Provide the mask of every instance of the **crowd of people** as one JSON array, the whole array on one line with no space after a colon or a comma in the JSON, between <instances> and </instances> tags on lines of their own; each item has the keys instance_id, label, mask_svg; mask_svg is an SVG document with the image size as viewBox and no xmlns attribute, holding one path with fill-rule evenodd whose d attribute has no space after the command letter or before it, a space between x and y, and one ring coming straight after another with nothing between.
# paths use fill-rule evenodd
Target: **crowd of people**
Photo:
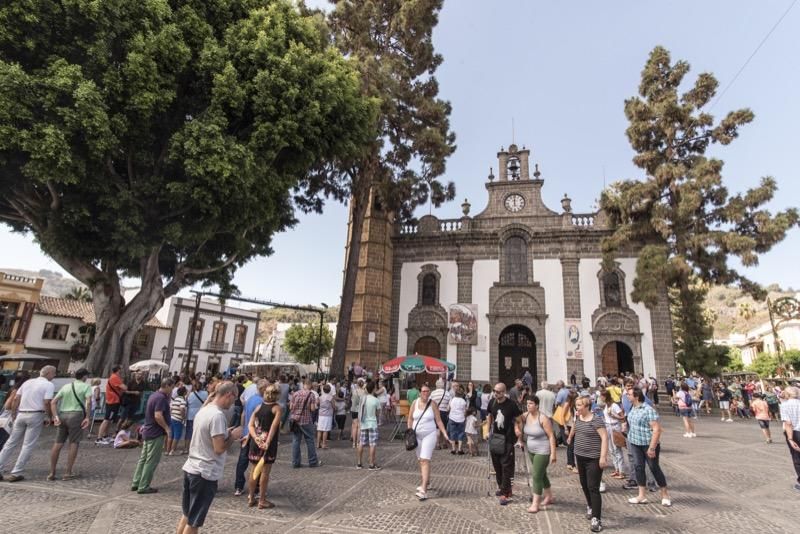
<instances>
[{"instance_id":1,"label":"crowd of people","mask_svg":"<svg viewBox=\"0 0 800 534\"><path fill-rule=\"evenodd\" d=\"M105 386L105 411L95 444L122 449L141 448L130 489L142 495L159 491L150 485L163 455L186 455L179 533L198 532L214 499L230 445L239 442L233 494L247 496L247 505L265 510L276 505L268 499L271 467L278 456L280 435L291 433L291 466L303 467L303 447L308 468L322 466L317 450L329 448L330 441L350 439L354 452L354 467L379 471L379 427L394 416L394 406L402 402L394 380L351 366L345 379L314 382L304 377L282 376L273 381L251 376L174 376L161 379L157 390L147 395L145 378L135 372L126 382L115 367ZM650 492L658 492L661 506L671 507L667 478L660 465L662 426L657 408L659 383L653 378L633 375L598 378L593 387L588 379L542 383L536 392L528 371L510 387L442 379L417 386L413 380L406 384L407 419L406 448L415 450L421 481L414 494L422 501L428 499L434 449L448 449L451 455L476 455L485 443L495 478L499 505L508 505L515 497L512 484L520 451L531 492L530 514L557 502L547 473L557 462L557 447L566 447L566 469L578 475L586 503L586 515L592 532L602 531L602 494L609 490L603 476L621 481L620 489L638 491L626 500L632 505L648 505ZM57 427L47 480L55 480L62 446L69 444L63 481L77 477L74 468L80 443L91 424L100 399L98 382L84 368L77 371L72 382L54 392L55 368L46 365L35 379L19 373L4 405L0 423L0 477L12 482L24 480L24 471L45 424L51 423ZM690 376L677 379L671 376L664 382L666 397L684 422L686 439L696 436L695 420L715 404L723 420L755 418L768 444L772 442L770 422L779 418L798 477L795 489L800 490L800 402L797 387L762 387L759 382L735 380L729 383ZM10 473L6 470L18 448L20 452Z\"/></svg>"}]
</instances>

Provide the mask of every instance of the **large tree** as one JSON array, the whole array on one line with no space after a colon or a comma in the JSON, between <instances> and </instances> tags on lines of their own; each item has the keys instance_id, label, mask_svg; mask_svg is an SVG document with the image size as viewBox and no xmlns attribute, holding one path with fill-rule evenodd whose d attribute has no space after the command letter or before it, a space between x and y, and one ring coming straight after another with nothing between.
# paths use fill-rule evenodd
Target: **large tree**
<instances>
[{"instance_id":1,"label":"large tree","mask_svg":"<svg viewBox=\"0 0 800 534\"><path fill-rule=\"evenodd\" d=\"M333 336L327 325L323 325L322 330L320 330L320 324L309 323L307 324L293 324L286 332L283 346L289 354L293 356L299 363L306 364L317 363L321 360L322 356L330 351L333 345Z\"/></svg>"},{"instance_id":2,"label":"large tree","mask_svg":"<svg viewBox=\"0 0 800 534\"><path fill-rule=\"evenodd\" d=\"M626 134L636 154L632 161L646 173L643 179L618 182L604 192L601 203L614 229L613 234L603 242L605 263L608 267L616 254L632 243L645 243L637 263L632 299L653 307L664 295L667 287L676 312L677 356L687 371L705 367L704 361L713 356L706 345L711 330L703 315L703 300L708 283L737 286L759 298L764 290L730 265L729 260L734 256L746 267L757 266L759 257L783 239L787 231L798 224L798 212L793 207L773 214L764 207L778 190L774 178L764 177L759 185L742 194L730 194L722 179L723 161L705 155L711 144L728 145L738 136L739 127L752 121L754 116L749 109L732 111L716 124L707 107L714 97L718 84L713 75L702 72L688 91L679 95L679 89L690 67L686 61L671 62L669 51L657 46L651 53L642 73L639 95L625 101L625 114L630 122Z\"/></svg>"},{"instance_id":3,"label":"large tree","mask_svg":"<svg viewBox=\"0 0 800 534\"><path fill-rule=\"evenodd\" d=\"M290 0L36 0L10 0L0 6L0 219L14 230L33 233L44 252L91 289L97 320L96 336L86 363L95 372L106 372L115 363L127 364L134 335L171 295L194 283L217 284L229 292L234 270L253 257L269 254L272 235L295 224L292 198L311 168L356 157L374 132L375 106L362 96L358 75L350 61L331 45L323 17L303 13ZM141 289L126 302L120 280L138 277Z\"/></svg>"},{"instance_id":4,"label":"large tree","mask_svg":"<svg viewBox=\"0 0 800 534\"><path fill-rule=\"evenodd\" d=\"M351 165L327 172L323 179L309 184L310 189L350 203L351 216L348 249L340 310L330 373L342 375L354 300L364 221L371 193L382 210L400 219L412 218L415 207L430 200L437 206L456 195L453 183L442 183L437 179L444 173L446 159L455 149L455 136L449 129L450 104L438 98L439 86L434 75L443 58L433 50L432 33L444 0L331 0L333 8L329 15L334 41L344 53L358 60L362 95L380 101L378 129L363 158Z\"/></svg>"}]
</instances>

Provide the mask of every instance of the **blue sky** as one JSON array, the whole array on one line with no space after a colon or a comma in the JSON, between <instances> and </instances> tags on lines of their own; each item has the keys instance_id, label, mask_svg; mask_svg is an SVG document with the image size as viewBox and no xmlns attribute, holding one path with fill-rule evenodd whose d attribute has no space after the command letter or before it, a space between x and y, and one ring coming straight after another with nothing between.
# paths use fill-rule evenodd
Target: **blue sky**
<instances>
[{"instance_id":1,"label":"blue sky","mask_svg":"<svg viewBox=\"0 0 800 534\"><path fill-rule=\"evenodd\" d=\"M575 212L590 212L604 183L642 175L631 163L633 153L625 136L624 99L636 94L640 72L652 47L663 44L675 59L686 59L693 67L687 79L692 82L699 72L713 72L724 89L793 0L735 1L712 0L583 2L516 0L446 0L434 41L445 62L438 72L442 97L452 102L451 126L457 137L458 149L448 162L446 178L456 183L457 201L433 211L439 218L458 218L462 201L469 198L473 214L482 210L486 200L485 181L490 166L496 167L496 150L511 143L513 117L517 144L529 147L545 181L543 196L550 208L559 209L559 199L567 192ZM771 207L777 209L799 204L800 190L795 159L799 145L800 99L800 6L794 7L711 111L718 117L737 107L750 107L757 117L733 144L712 153L725 161L724 178L732 193L757 184L762 175L775 177L780 189ZM244 295L293 303L338 303L341 289L347 208L331 202L322 215L301 216L296 228L274 239L275 255L253 261L237 272L235 280ZM758 282L800 287L792 272L800 262L800 232L794 231L747 273ZM43 255L31 238L14 235L0 226L0 267L62 269Z\"/></svg>"}]
</instances>

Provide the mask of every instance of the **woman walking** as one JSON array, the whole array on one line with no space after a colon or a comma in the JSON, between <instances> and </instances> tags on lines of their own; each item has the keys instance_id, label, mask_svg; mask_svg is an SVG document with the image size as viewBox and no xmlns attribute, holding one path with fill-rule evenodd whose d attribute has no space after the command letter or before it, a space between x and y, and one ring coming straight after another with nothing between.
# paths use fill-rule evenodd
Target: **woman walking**
<instances>
[{"instance_id":1,"label":"woman walking","mask_svg":"<svg viewBox=\"0 0 800 534\"><path fill-rule=\"evenodd\" d=\"M753 393L754 400L751 403L751 408L765 438L765 441L768 445L772 443L771 435L769 426L771 416L769 410L769 406L765 400L763 394L759 393Z\"/></svg>"},{"instance_id":2,"label":"woman walking","mask_svg":"<svg viewBox=\"0 0 800 534\"><path fill-rule=\"evenodd\" d=\"M591 400L587 397L580 397L575 400L575 408L576 414L573 426L567 439L568 444L573 444L581 485L587 504L586 516L590 521L590 528L593 533L602 531L602 520L601 513L602 503L600 489L602 470L607 466L608 436L603 419L591 411Z\"/></svg>"},{"instance_id":3,"label":"woman walking","mask_svg":"<svg viewBox=\"0 0 800 534\"><path fill-rule=\"evenodd\" d=\"M671 500L668 492L666 479L659 465L660 443L661 428L658 413L650 406L644 403L644 395L640 388L634 388L625 392L633 406L627 415L629 428L628 435L628 446L632 454L638 491L638 497L629 498L628 502L632 504L644 504L648 502L646 496L646 481L645 464L649 467L661 492L661 505L666 506L671 506Z\"/></svg>"},{"instance_id":4,"label":"woman walking","mask_svg":"<svg viewBox=\"0 0 800 534\"><path fill-rule=\"evenodd\" d=\"M259 487L258 509L274 508L274 504L266 499L268 483L272 464L275 462L277 454L282 410L278 402L280 391L276 385L272 384L264 390L263 402L253 413L248 424L249 438L249 445L248 458L253 465L262 464L260 475L256 476L257 466L249 480L248 507L256 506L255 493L257 480Z\"/></svg>"},{"instance_id":5,"label":"woman walking","mask_svg":"<svg viewBox=\"0 0 800 534\"><path fill-rule=\"evenodd\" d=\"M685 382L680 385L681 391L678 398L678 405L684 425L686 431L683 435L683 437L690 438L696 437L694 424L692 420L693 412L693 399L688 386Z\"/></svg>"},{"instance_id":6,"label":"woman walking","mask_svg":"<svg viewBox=\"0 0 800 534\"><path fill-rule=\"evenodd\" d=\"M625 480L625 475L631 471L627 463L627 454L624 450L624 437L622 434L622 423L625 419L625 415L623 410L619 403L614 402L611 392L607 390L603 394L605 402L605 406L603 410L604 421L608 435L609 450L615 470L610 477L617 479ZM614 438L615 432L618 437L619 445L615 442Z\"/></svg>"},{"instance_id":7,"label":"woman walking","mask_svg":"<svg viewBox=\"0 0 800 534\"><path fill-rule=\"evenodd\" d=\"M565 428L565 433L569 436L572 431L575 417L575 413L577 393L571 390L566 399L562 405L561 417ZM567 440L567 470L573 473L578 473L576 466L573 442Z\"/></svg>"},{"instance_id":8,"label":"woman walking","mask_svg":"<svg viewBox=\"0 0 800 534\"><path fill-rule=\"evenodd\" d=\"M530 460L530 471L532 483L533 502L527 511L530 513L538 513L540 505L546 506L554 502L551 489L551 485L546 472L548 465L556 463L556 442L550 419L539 412L540 399L534 395L527 400L527 412L522 416L523 432L525 439L524 445L521 436L518 445L526 448L528 458L524 458L524 462Z\"/></svg>"},{"instance_id":9,"label":"woman walking","mask_svg":"<svg viewBox=\"0 0 800 534\"><path fill-rule=\"evenodd\" d=\"M437 437L440 432L447 439L447 431L441 419L438 405L431 398L431 388L426 384L420 389L420 397L416 399L410 408L412 417L408 419L408 429L414 429L418 444L416 452L420 468L422 482L420 486L416 488L416 495L421 502L427 499L427 493L430 477L430 463L437 441Z\"/></svg>"}]
</instances>

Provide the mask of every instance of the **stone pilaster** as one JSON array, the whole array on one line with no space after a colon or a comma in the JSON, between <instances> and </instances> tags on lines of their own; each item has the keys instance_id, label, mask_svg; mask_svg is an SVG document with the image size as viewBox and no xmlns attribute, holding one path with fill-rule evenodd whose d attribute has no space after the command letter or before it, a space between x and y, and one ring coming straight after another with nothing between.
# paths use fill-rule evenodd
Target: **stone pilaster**
<instances>
[{"instance_id":1,"label":"stone pilaster","mask_svg":"<svg viewBox=\"0 0 800 534\"><path fill-rule=\"evenodd\" d=\"M667 295L665 289L654 307L650 309L651 321L651 327L653 343L655 364L655 377L662 381L670 374L675 374L675 359L673 343L673 337L671 317Z\"/></svg>"},{"instance_id":2,"label":"stone pilaster","mask_svg":"<svg viewBox=\"0 0 800 534\"><path fill-rule=\"evenodd\" d=\"M457 259L458 275L458 282L457 297L459 303L472 303L472 278L473 260ZM472 345L460 344L457 347L457 380L469 381L472 374L471 368L472 358Z\"/></svg>"},{"instance_id":3,"label":"stone pilaster","mask_svg":"<svg viewBox=\"0 0 800 534\"><path fill-rule=\"evenodd\" d=\"M568 255L560 258L562 270L562 279L564 310L564 319L581 319L580 292L579 259L577 256ZM566 358L567 376L562 378L566 381L573 372L579 380L585 375L584 359ZM583 358L592 357L593 356L584 352ZM584 337L588 335L588 332L583 332ZM560 377L553 377L552 380L556 380Z\"/></svg>"}]
</instances>

